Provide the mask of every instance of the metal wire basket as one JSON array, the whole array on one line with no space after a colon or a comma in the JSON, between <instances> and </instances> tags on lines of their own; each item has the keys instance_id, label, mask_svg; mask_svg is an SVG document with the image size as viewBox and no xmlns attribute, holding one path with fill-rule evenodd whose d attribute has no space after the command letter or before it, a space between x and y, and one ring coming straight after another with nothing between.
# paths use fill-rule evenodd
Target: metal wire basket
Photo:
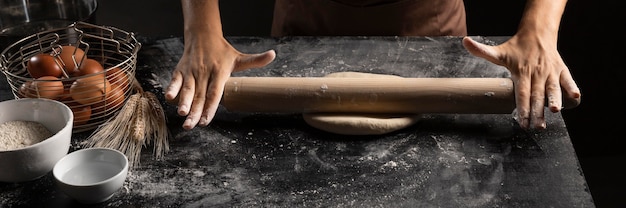
<instances>
[{"instance_id":1,"label":"metal wire basket","mask_svg":"<svg viewBox=\"0 0 626 208\"><path fill-rule=\"evenodd\" d=\"M76 22L66 27L48 30L31 35L20 40L7 47L0 55L0 70L5 74L15 99L26 98L44 98L58 100L62 102L72 109L74 113L74 132L81 132L94 129L116 114L126 101L132 92L135 82L135 74L137 53L141 47L134 34L112 27L95 25L83 22ZM56 79L46 75L46 79L32 74L33 66L29 72L29 61L40 53L52 56L55 64L61 69L61 73ZM95 61L101 65L102 70L90 73L78 73L79 69L87 68L88 60ZM68 53L72 59L65 59Z\"/></svg>"}]
</instances>

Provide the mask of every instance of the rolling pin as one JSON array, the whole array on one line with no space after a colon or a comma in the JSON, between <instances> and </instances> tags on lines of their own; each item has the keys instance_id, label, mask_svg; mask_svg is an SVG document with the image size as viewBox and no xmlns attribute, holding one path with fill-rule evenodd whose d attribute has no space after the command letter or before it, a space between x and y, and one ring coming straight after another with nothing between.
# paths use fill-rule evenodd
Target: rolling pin
<instances>
[{"instance_id":1,"label":"rolling pin","mask_svg":"<svg viewBox=\"0 0 626 208\"><path fill-rule=\"evenodd\" d=\"M512 113L515 107L515 97L513 82L508 78L408 78L396 79L362 78L310 77L230 77L226 84L221 104L229 111L254 112L299 113L326 112L366 113L448 113L471 114L505 114ZM564 101L565 108L572 108L578 105L578 101Z\"/></svg>"}]
</instances>

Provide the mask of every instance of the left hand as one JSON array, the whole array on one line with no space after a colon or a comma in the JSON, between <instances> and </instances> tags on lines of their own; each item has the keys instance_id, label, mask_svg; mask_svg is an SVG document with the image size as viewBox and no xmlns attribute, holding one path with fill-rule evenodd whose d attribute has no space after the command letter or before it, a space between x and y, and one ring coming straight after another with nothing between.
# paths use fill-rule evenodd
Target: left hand
<instances>
[{"instance_id":1,"label":"left hand","mask_svg":"<svg viewBox=\"0 0 626 208\"><path fill-rule=\"evenodd\" d=\"M546 127L544 112L547 97L547 107L554 113L558 112L562 109L563 103L563 98L580 102L581 93L570 72L557 50L557 45L555 41L542 39L537 36L529 35L525 36L521 35L516 35L502 44L495 46L486 45L475 41L468 37L463 38L463 45L471 54L485 59L495 64L506 67L511 73L511 77L514 84L515 91L516 109L517 113L516 118L521 128L526 129L545 129Z\"/></svg>"}]
</instances>

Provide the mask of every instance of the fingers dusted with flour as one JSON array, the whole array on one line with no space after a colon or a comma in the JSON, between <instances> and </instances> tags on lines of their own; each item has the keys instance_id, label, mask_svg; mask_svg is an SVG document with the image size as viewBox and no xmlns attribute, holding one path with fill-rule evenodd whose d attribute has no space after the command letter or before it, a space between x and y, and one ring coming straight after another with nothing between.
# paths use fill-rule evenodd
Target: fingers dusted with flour
<instances>
[{"instance_id":1,"label":"fingers dusted with flour","mask_svg":"<svg viewBox=\"0 0 626 208\"><path fill-rule=\"evenodd\" d=\"M580 102L580 92L568 69L557 50L557 42L560 20L566 4L566 0L529 0L521 20L517 33L504 43L496 46L490 46L475 41L468 37L463 38L463 45L472 54L490 61L495 64L501 65L509 69L515 87L517 119L521 127L526 129L530 128L541 129L546 128L544 113L545 105L549 108L551 112L558 112L562 109L563 91L567 99L576 103Z\"/></svg>"},{"instance_id":2,"label":"fingers dusted with flour","mask_svg":"<svg viewBox=\"0 0 626 208\"><path fill-rule=\"evenodd\" d=\"M559 112L564 106L563 101L568 102L568 106L576 106L580 101L580 92L569 71L558 56L553 56L558 61L554 62L541 62L532 65L529 61L519 60L511 56L522 57L530 57L523 54L524 50L516 50L516 48L510 46L510 41L499 46L491 46L483 45L466 37L464 40L464 44L468 50L473 54L491 61L492 62L507 67L511 72L511 79L513 80L515 89L517 118L519 123L522 128L534 128L541 129L546 128L545 124L544 107L547 106L550 111L554 113ZM545 60L547 59L535 57L536 60ZM524 63L516 62L521 61Z\"/></svg>"},{"instance_id":3,"label":"fingers dusted with flour","mask_svg":"<svg viewBox=\"0 0 626 208\"><path fill-rule=\"evenodd\" d=\"M224 85L232 72L239 71L251 68L262 67L272 62L276 53L272 50L257 54L244 54L235 49L223 36L218 4L218 0L182 0L184 20L184 49L183 54L172 74L172 79L165 93L166 100L177 104L179 116L186 116L183 126L184 129L193 129L196 125L205 126L211 122L218 108L223 92Z\"/></svg>"}]
</instances>

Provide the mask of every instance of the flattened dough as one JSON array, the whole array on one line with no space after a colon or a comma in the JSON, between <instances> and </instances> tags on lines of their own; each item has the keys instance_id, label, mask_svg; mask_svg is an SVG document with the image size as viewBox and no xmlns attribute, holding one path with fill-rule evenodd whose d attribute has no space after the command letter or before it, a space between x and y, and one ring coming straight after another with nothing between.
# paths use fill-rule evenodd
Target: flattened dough
<instances>
[{"instance_id":1,"label":"flattened dough","mask_svg":"<svg viewBox=\"0 0 626 208\"><path fill-rule=\"evenodd\" d=\"M306 123L314 128L333 133L347 135L379 135L388 133L408 127L416 123L420 118L419 114L377 114L367 113L363 114L353 113L304 113L303 117ZM354 72L339 72L326 75L325 77L342 77L357 78L361 77L366 78L372 78L397 79L403 77L391 75Z\"/></svg>"}]
</instances>

